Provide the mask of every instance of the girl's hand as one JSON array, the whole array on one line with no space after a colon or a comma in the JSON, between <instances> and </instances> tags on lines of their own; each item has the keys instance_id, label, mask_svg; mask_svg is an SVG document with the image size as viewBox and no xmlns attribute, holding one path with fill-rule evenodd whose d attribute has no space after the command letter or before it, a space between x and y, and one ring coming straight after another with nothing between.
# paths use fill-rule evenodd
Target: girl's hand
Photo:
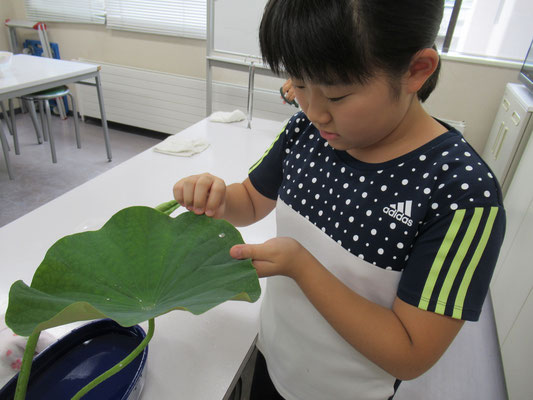
<instances>
[{"instance_id":1,"label":"girl's hand","mask_svg":"<svg viewBox=\"0 0 533 400\"><path fill-rule=\"evenodd\" d=\"M259 277L265 277L277 275L282 275L290 277L296 280L306 264L313 256L297 241L291 238L285 237L280 237L271 239L264 243L255 245L247 244L233 246L230 251L230 255L234 258L239 259L251 258L255 268Z\"/></svg>"},{"instance_id":2,"label":"girl's hand","mask_svg":"<svg viewBox=\"0 0 533 400\"><path fill-rule=\"evenodd\" d=\"M221 179L208 173L199 175L195 175L182 179L175 184L173 188L174 197L176 201L189 210L199 215L204 213L208 216L218 218L222 218L225 212L226 188L225 182Z\"/></svg>"}]
</instances>

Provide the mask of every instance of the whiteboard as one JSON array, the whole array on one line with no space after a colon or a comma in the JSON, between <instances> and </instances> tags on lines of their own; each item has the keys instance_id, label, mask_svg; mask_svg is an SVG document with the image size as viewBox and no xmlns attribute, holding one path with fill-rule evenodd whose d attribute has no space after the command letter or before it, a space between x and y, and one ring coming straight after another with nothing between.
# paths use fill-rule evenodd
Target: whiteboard
<instances>
[{"instance_id":1,"label":"whiteboard","mask_svg":"<svg viewBox=\"0 0 533 400\"><path fill-rule=\"evenodd\" d=\"M228 53L244 56L261 57L258 35L261 20L267 0L214 0L214 38L213 51Z\"/></svg>"}]
</instances>

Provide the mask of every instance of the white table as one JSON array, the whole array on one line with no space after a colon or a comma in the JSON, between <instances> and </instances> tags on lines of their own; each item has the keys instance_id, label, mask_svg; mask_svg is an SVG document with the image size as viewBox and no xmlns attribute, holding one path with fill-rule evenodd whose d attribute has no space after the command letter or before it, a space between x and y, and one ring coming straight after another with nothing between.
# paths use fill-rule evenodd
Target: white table
<instances>
[{"instance_id":1,"label":"white table","mask_svg":"<svg viewBox=\"0 0 533 400\"><path fill-rule=\"evenodd\" d=\"M19 97L28 94L75 82L82 83L81 81L94 78L95 84L84 82L83 84L92 85L96 87L108 160L111 161L112 157L107 123L102 92L100 76L100 68L98 65L33 56L21 54L17 54L13 56L11 64L9 68L3 71L3 75L0 78L0 102L4 100ZM17 129L13 121L13 129ZM19 147L16 142L15 147ZM13 107L10 111L14 112Z\"/></svg>"},{"instance_id":2,"label":"white table","mask_svg":"<svg viewBox=\"0 0 533 400\"><path fill-rule=\"evenodd\" d=\"M281 123L254 118L252 130L246 128L246 121L233 124L218 124L204 120L178 134L185 136L206 136L211 145L207 150L190 158L183 158L157 153L150 149L142 153L0 229L0 301L5 301L11 284L20 278L29 284L35 270L52 244L63 236L86 229L97 229L116 212L131 205L157 205L172 198L172 186L179 178L203 172L210 172L219 176L229 183L242 181L247 175L248 168L261 157L281 128ZM156 318L156 330L149 347L146 381L143 393L143 399L163 399L214 400L227 398L242 364L256 337L260 301L251 304L244 302L227 302L199 316L180 311L175 311ZM252 226L240 229L245 241L249 243L260 243L275 235L275 222L273 212L267 218ZM147 324L142 325L147 331Z\"/></svg>"}]
</instances>

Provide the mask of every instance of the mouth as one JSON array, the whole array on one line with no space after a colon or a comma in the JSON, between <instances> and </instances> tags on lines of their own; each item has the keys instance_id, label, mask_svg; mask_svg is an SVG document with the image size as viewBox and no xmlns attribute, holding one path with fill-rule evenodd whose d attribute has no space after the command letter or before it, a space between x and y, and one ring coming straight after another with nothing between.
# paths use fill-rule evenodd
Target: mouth
<instances>
[{"instance_id":1,"label":"mouth","mask_svg":"<svg viewBox=\"0 0 533 400\"><path fill-rule=\"evenodd\" d=\"M320 131L320 136L326 140L332 140L336 139L341 135L339 135L336 133L329 132L321 130Z\"/></svg>"}]
</instances>

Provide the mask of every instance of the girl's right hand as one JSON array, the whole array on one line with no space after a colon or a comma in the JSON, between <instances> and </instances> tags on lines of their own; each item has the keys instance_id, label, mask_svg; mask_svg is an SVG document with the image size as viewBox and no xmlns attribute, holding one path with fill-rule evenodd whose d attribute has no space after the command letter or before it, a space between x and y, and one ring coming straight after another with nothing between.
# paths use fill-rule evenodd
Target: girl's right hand
<instances>
[{"instance_id":1,"label":"girl's right hand","mask_svg":"<svg viewBox=\"0 0 533 400\"><path fill-rule=\"evenodd\" d=\"M221 179L208 173L198 175L195 175L182 179L175 184L173 188L174 197L176 201L189 210L199 215L204 213L208 216L218 218L222 218L225 212L226 194L226 183Z\"/></svg>"}]
</instances>

